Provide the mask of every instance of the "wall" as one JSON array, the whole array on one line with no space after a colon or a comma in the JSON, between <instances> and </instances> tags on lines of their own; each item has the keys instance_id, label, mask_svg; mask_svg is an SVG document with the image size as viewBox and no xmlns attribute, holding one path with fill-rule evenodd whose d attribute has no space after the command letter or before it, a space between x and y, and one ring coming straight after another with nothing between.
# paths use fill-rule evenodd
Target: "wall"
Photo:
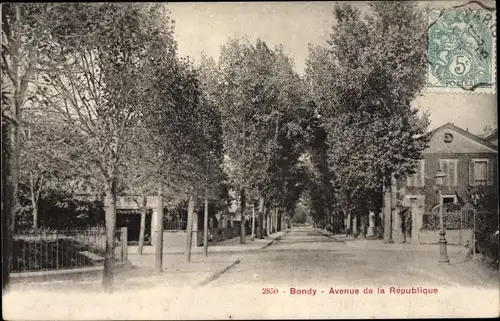
<instances>
[{"instance_id":1,"label":"wall","mask_svg":"<svg viewBox=\"0 0 500 321\"><path fill-rule=\"evenodd\" d=\"M186 231L163 231L163 240L164 248L177 248L185 246L186 238ZM240 228L238 225L237 227L227 228L218 228L210 229L209 234L209 244L213 244L220 241L238 236L240 233ZM197 246L203 246L203 230L198 230L193 232L193 247L195 243ZM251 234L251 230L247 228L247 235Z\"/></svg>"},{"instance_id":2,"label":"wall","mask_svg":"<svg viewBox=\"0 0 500 321\"><path fill-rule=\"evenodd\" d=\"M181 248L185 247L186 239L186 232L184 231L164 231L163 234L163 247L166 248Z\"/></svg>"},{"instance_id":3,"label":"wall","mask_svg":"<svg viewBox=\"0 0 500 321\"><path fill-rule=\"evenodd\" d=\"M471 246L472 244L472 230L451 230L447 231L445 236L447 241L449 245L464 245L466 241L470 241ZM419 234L418 242L421 244L437 244L440 237L439 232L440 231L421 230Z\"/></svg>"}]
</instances>

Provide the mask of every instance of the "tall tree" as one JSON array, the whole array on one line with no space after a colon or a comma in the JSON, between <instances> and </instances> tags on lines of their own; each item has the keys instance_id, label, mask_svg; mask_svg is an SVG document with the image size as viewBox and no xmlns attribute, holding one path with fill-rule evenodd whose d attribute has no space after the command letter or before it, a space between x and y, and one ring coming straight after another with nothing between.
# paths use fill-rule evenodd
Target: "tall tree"
<instances>
[{"instance_id":1,"label":"tall tree","mask_svg":"<svg viewBox=\"0 0 500 321\"><path fill-rule=\"evenodd\" d=\"M60 4L37 4L11 3L2 5L0 9L2 20L2 58L1 62L2 78L2 129L3 155L2 203L2 242L4 250L2 254L2 288L7 289L9 282L9 271L11 259L12 233L14 227L19 171L20 147L20 115L23 109L27 107L33 95L33 87L36 87L36 76L41 69L52 68L41 58L49 53L45 46L50 40L50 34L54 27L64 25L57 19L53 19L52 12L62 5Z\"/></svg>"},{"instance_id":2,"label":"tall tree","mask_svg":"<svg viewBox=\"0 0 500 321\"><path fill-rule=\"evenodd\" d=\"M151 53L156 47L164 46L174 53L176 48L172 33L172 27L164 6L160 4L69 4L60 10L65 12L64 17L72 28L59 28L53 34L52 51L59 50L60 54L51 59L65 62L57 71L46 72L46 83L41 93L43 103L76 129L73 137L74 147L81 152L82 157L99 168L105 192L107 238L103 280L103 286L111 291L113 278L114 245L116 222L116 191L119 165L124 151L124 143L130 139L134 126L140 125L144 114L143 104L150 93L148 80L151 74L151 58Z\"/></svg>"},{"instance_id":3,"label":"tall tree","mask_svg":"<svg viewBox=\"0 0 500 321\"><path fill-rule=\"evenodd\" d=\"M239 194L240 204L239 209L241 216L241 226L240 243L245 243L245 231L246 195L252 187L256 174L262 166L265 156L259 148L259 142L270 133L263 126L265 122L259 120L268 115L265 108L269 108L269 93L266 88L265 77L269 75L271 68L272 53L259 39L255 48L245 39L231 39L221 49L221 56L219 60L220 79L219 84L219 102L222 118L224 145L227 152L225 160L231 182Z\"/></svg>"},{"instance_id":4,"label":"tall tree","mask_svg":"<svg viewBox=\"0 0 500 321\"><path fill-rule=\"evenodd\" d=\"M421 10L413 2L371 2L371 11L364 17L353 5L343 4L335 7L335 23L327 48L312 48L308 65L308 77L316 103L323 120L322 126L327 131L328 163L331 172L335 173L334 186L337 186L338 200L344 200L342 208L350 208L360 200L381 190L383 185L390 186L391 176L402 177L414 171L415 164L427 142L424 134L428 123L426 118L420 118L411 103L424 87L426 67L426 21ZM352 215L359 216L358 210Z\"/></svg>"},{"instance_id":5,"label":"tall tree","mask_svg":"<svg viewBox=\"0 0 500 321\"><path fill-rule=\"evenodd\" d=\"M221 122L220 111L217 105L217 66L214 60L203 55L199 69L200 86L201 96L201 105L202 131L204 143L203 146L202 161L203 173L202 171L201 181L205 190L204 194L205 200L204 223L203 229L204 233L203 237L204 255L208 256L208 205L209 199L218 198L223 180L223 153L224 155L222 136L222 126Z\"/></svg>"},{"instance_id":6,"label":"tall tree","mask_svg":"<svg viewBox=\"0 0 500 321\"><path fill-rule=\"evenodd\" d=\"M224 144L228 152L226 156L230 168L230 177L235 187L239 190L241 203L240 208L241 214L245 213L245 199L259 199L259 236L263 238L264 204L278 208L282 204L276 195L285 192L282 188L278 193L279 176L285 174L281 169L283 164L293 164L302 152L292 152L291 146L295 145L296 149L300 151L298 138L303 130L301 114L303 110L305 93L303 84L294 70L292 61L284 52L281 46L271 49L259 38L254 46L245 39L232 39L223 46L219 63L221 76L219 82L220 98L223 120ZM242 218L242 234L240 242L244 242L244 223ZM283 160L290 156L282 165L279 159ZM284 186L282 180L279 186Z\"/></svg>"}]
</instances>

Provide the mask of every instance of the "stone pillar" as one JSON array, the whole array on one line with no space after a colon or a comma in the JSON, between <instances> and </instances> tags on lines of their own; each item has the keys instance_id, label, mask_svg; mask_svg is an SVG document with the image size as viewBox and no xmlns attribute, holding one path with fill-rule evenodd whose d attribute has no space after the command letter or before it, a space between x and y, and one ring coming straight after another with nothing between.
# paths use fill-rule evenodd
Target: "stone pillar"
<instances>
[{"instance_id":1,"label":"stone pillar","mask_svg":"<svg viewBox=\"0 0 500 321\"><path fill-rule=\"evenodd\" d=\"M349 235L351 233L352 225L351 217L351 213L348 213L347 217L346 215L346 220L345 224L346 228L346 235Z\"/></svg>"},{"instance_id":2,"label":"stone pillar","mask_svg":"<svg viewBox=\"0 0 500 321\"><path fill-rule=\"evenodd\" d=\"M372 211L370 211L368 216L369 222L367 232L367 237L371 237L375 235L374 231L375 225L375 213Z\"/></svg>"},{"instance_id":3,"label":"stone pillar","mask_svg":"<svg viewBox=\"0 0 500 321\"><path fill-rule=\"evenodd\" d=\"M352 231L354 236L357 236L358 234L358 224L357 215L354 215L352 221Z\"/></svg>"},{"instance_id":4,"label":"stone pillar","mask_svg":"<svg viewBox=\"0 0 500 321\"><path fill-rule=\"evenodd\" d=\"M404 233L402 229L402 220L399 209L394 209L393 212L393 223L394 221L393 228L393 237L396 243L404 243L405 241L405 237Z\"/></svg>"},{"instance_id":5,"label":"stone pillar","mask_svg":"<svg viewBox=\"0 0 500 321\"><path fill-rule=\"evenodd\" d=\"M192 241L192 247L196 247L198 246L198 242L200 241L198 237L199 232L198 221L198 213L195 208L193 215Z\"/></svg>"},{"instance_id":6,"label":"stone pillar","mask_svg":"<svg viewBox=\"0 0 500 321\"><path fill-rule=\"evenodd\" d=\"M152 210L151 221L151 245L154 246L156 245L156 237L158 228L157 227L158 218L159 212L157 208L153 208Z\"/></svg>"}]
</instances>

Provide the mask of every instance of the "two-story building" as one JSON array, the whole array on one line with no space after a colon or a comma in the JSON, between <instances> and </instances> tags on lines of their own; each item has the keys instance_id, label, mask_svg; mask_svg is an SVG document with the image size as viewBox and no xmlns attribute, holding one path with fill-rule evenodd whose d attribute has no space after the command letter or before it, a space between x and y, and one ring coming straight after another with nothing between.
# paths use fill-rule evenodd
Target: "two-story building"
<instances>
[{"instance_id":1,"label":"two-story building","mask_svg":"<svg viewBox=\"0 0 500 321\"><path fill-rule=\"evenodd\" d=\"M458 197L464 197L470 186L485 185L489 190L498 187L497 168L497 146L491 142L456 126L450 122L427 133L431 136L428 148L423 151L422 158L418 163L415 174L397 182L393 197L396 202L408 207L411 214L411 235L406 236L411 238L411 243L436 243L438 239L437 231L431 237L422 235L422 220L424 213L429 213L438 205L445 203L456 203ZM395 242L402 242L405 238L401 229L401 217L393 212L393 238ZM440 199L435 184L435 174L439 168L447 175L444 179ZM455 239L451 230L447 241L451 244L457 244L464 239Z\"/></svg>"}]
</instances>

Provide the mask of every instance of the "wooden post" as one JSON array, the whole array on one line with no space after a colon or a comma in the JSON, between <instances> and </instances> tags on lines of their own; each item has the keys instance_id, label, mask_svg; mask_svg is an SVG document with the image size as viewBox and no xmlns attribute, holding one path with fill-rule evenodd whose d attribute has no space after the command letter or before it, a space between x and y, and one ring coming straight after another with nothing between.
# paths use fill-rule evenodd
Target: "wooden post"
<instances>
[{"instance_id":1,"label":"wooden post","mask_svg":"<svg viewBox=\"0 0 500 321\"><path fill-rule=\"evenodd\" d=\"M204 256L207 257L208 255L208 200L209 199L205 198L204 218L204 222L203 239L203 247Z\"/></svg>"},{"instance_id":2,"label":"wooden post","mask_svg":"<svg viewBox=\"0 0 500 321\"><path fill-rule=\"evenodd\" d=\"M187 227L186 230L186 238L185 253L186 261L189 262L191 261L191 252L192 240L193 226L194 204L194 200L192 196L192 195L189 196L188 207Z\"/></svg>"},{"instance_id":3,"label":"wooden post","mask_svg":"<svg viewBox=\"0 0 500 321\"><path fill-rule=\"evenodd\" d=\"M122 227L121 230L121 244L122 258L121 256L122 262L123 262L127 261L128 257L128 252L127 254L128 248L128 238L127 227Z\"/></svg>"}]
</instances>

